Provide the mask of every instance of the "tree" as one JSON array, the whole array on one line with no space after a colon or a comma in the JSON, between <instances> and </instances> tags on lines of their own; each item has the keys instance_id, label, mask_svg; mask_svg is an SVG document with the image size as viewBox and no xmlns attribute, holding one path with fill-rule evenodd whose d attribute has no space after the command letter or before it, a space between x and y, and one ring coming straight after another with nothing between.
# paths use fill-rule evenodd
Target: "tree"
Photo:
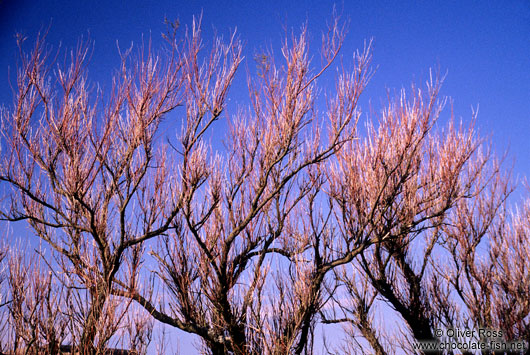
<instances>
[{"instance_id":1,"label":"tree","mask_svg":"<svg viewBox=\"0 0 530 355\"><path fill-rule=\"evenodd\" d=\"M0 289L4 297L0 313L0 353L15 353L42 354L73 353L80 350L75 344L81 339L85 324L82 316L86 311L86 292L74 288L64 282L67 276L58 277L61 270L51 270L42 252L32 253L22 248L15 248L4 254L7 260L3 263L2 278L6 280L6 285L0 284ZM109 303L105 318L98 326L98 334L108 337L99 347L99 352L118 355L144 353L151 340L152 334L152 319L147 313L135 311L133 303L114 300ZM127 351L118 348L126 346L132 350ZM109 341L113 334L117 334L114 340ZM116 345L117 349L108 345Z\"/></svg>"},{"instance_id":2,"label":"tree","mask_svg":"<svg viewBox=\"0 0 530 355\"><path fill-rule=\"evenodd\" d=\"M382 302L394 310L405 327L397 340L407 352L419 352L413 345L424 340L440 344L435 329L485 326L503 330L508 340L528 339L528 269L523 257L528 233L528 207L510 217L506 200L511 190L510 179L473 129L450 121L445 131L437 128L443 105L438 98L441 80L430 79L425 93L413 87L411 101L403 92L362 135L357 131L359 98L371 76L371 42L353 56L353 70L335 64L346 32L335 17L323 39L320 68L313 69L308 49L307 28L285 40L281 50L282 66L272 51L256 58L257 73L248 77L250 107L230 116L224 115L229 89L243 57L241 44L234 33L227 42L215 37L211 50L205 54L198 20L179 39L175 23L165 37L167 45L156 55L150 43L133 54L132 48L121 53L121 68L114 76L110 94L91 88L86 74L90 45L82 42L55 70L58 58L40 37L28 55L20 38L21 58L11 110L2 110L2 147L0 176L7 199L0 216L8 221L26 221L51 251L34 256L32 269L17 253L7 257L4 287L9 299L4 304L0 327L6 327L9 351L71 351L85 354L106 353L115 343L143 353L151 338L151 319L199 336L206 354L250 354L313 353L316 324L345 323L350 337L343 350L393 353L398 347L374 322L373 307ZM322 111L318 108L319 79L336 67L335 87ZM163 122L175 119L182 116L178 140L165 142L160 136ZM208 142L221 117L226 120L227 133L223 150ZM365 341L353 342L358 331ZM477 249L481 243L488 245L483 253Z\"/></svg>"},{"instance_id":3,"label":"tree","mask_svg":"<svg viewBox=\"0 0 530 355\"><path fill-rule=\"evenodd\" d=\"M413 89L413 100L408 100L404 92L384 110L378 126L368 125L367 139L361 139L348 146L339 153L337 168L332 171L332 194L345 221L344 228L352 235L364 235L375 243L361 253L355 274L342 270L337 276L344 284L352 303L350 307L339 306L347 316L347 320L357 327L378 355L386 353L382 341L378 339L376 330L369 320L369 312L377 296L382 297L401 317L410 330L414 340L435 341L434 328L439 327L433 307L431 295L425 287L432 274L432 258L434 250L440 242L441 232L451 213L461 199L470 197L473 189L480 183L476 181L482 175L484 162L471 160L479 146L472 130L458 129L452 121L445 133L435 132L434 126L442 110L443 104L436 101L440 82L430 81L426 94Z\"/></svg>"},{"instance_id":4,"label":"tree","mask_svg":"<svg viewBox=\"0 0 530 355\"><path fill-rule=\"evenodd\" d=\"M353 235L363 235L374 242L364 249L353 266L343 267L336 271L336 277L344 291L335 293L334 310L324 315L324 323L342 322L353 340L359 332L366 342L348 342L344 352L354 352L364 348L368 353L386 354L395 352L398 346L408 353L424 353L413 344L424 343L439 344L443 341L488 341L479 335L479 329L501 330L504 341L528 341L528 264L525 255L528 238L525 219L526 208L510 217L507 200L513 189L509 175L473 129L456 125L453 118L445 130L435 129L444 104L436 101L440 83L431 80L426 95L416 89L412 100L407 100L404 92L384 110L377 126L369 124L366 138L354 141L338 153L338 164L331 171L332 195L344 220L344 229ZM378 299L383 301L403 324L399 333L389 337L373 318ZM443 330L446 335L448 329L475 330L475 334L469 338L436 335L436 330ZM439 347L436 353L450 353ZM495 349L486 349L482 353L489 354ZM349 300L342 303L339 297Z\"/></svg>"},{"instance_id":5,"label":"tree","mask_svg":"<svg viewBox=\"0 0 530 355\"><path fill-rule=\"evenodd\" d=\"M124 283L115 290L115 294L132 298L144 306L157 320L200 336L212 354L233 354L302 352L310 346L315 317L325 302L323 287L326 275L334 267L351 261L367 243L364 239L352 239L339 246L318 219L317 194L321 192L324 176L319 169L322 164L332 158L343 145L355 137L355 126L359 117L357 101L369 78L370 47L355 55L356 66L351 75L344 72L338 77L335 96L328 104L326 131L321 131L322 122L315 109L316 79L328 69L338 54L343 40L343 32L335 21L323 43L324 66L315 72L311 70L307 48L305 28L282 47L284 67L277 67L272 53L259 59L257 79L248 79L252 106L250 112L243 112L229 121L230 130L227 141L227 157L210 156L201 134L218 117L209 110L212 86L208 70L219 71L199 63L199 30L193 26L189 46L191 55L185 64L186 117L178 151L182 154L180 190L182 205L159 249L153 254L160 266L159 275L165 287L163 303L157 305L153 300L157 295L145 295ZM311 223L301 216L306 210L311 217ZM282 309L281 313L270 314L272 309Z\"/></svg>"},{"instance_id":6,"label":"tree","mask_svg":"<svg viewBox=\"0 0 530 355\"><path fill-rule=\"evenodd\" d=\"M74 346L84 353L102 352L120 321L115 319L116 301L110 298L114 281L118 274L134 282L143 242L165 232L179 209L178 194L170 189L170 177L165 175L166 163L163 150L157 149L153 142L159 125L164 115L180 104L183 56L171 41L162 60L153 55L150 48L139 50L140 59L129 63L129 52L122 54L122 69L114 76L112 92L104 99L98 91L92 97L86 77L86 62L90 47L87 43L81 43L70 54L70 64L53 71L56 59L41 37L29 55L21 53L21 62L14 91L15 103L13 110L2 112L3 146L0 179L11 187L10 202L2 212L2 218L12 221L27 220L37 235L54 249L60 282L69 290L79 293L79 308L75 310L81 321L78 338L73 330L69 334ZM22 52L22 38L18 40Z\"/></svg>"}]
</instances>

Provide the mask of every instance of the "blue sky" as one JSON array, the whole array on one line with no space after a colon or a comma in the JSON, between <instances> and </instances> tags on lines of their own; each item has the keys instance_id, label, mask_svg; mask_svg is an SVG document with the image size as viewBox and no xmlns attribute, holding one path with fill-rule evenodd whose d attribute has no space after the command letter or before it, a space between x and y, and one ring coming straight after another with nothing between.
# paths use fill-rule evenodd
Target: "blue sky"
<instances>
[{"instance_id":1,"label":"blue sky","mask_svg":"<svg viewBox=\"0 0 530 355\"><path fill-rule=\"evenodd\" d=\"M478 127L484 135L493 134L494 147L502 153L509 148L510 156L516 158L515 174L530 175L530 157L527 153L528 143L526 137L530 129L530 2L522 0L504 1L345 1L336 5L350 22L348 36L342 53L346 58L367 39L374 38L374 64L377 70L364 95L363 104L364 112L379 110L388 90L408 88L413 81L421 85L428 77L429 67L440 68L442 73L448 72L441 94L452 97L455 116L470 120L472 108L479 107ZM145 2L134 0L126 1L0 0L0 82L6 82L8 65L13 70L17 55L13 33L20 32L33 39L38 31L50 27L48 41L56 47L61 42L64 49L73 46L79 37L89 35L96 43L90 66L90 77L104 86L119 61L116 42L123 48L150 36L155 45L160 41L160 33L164 31L163 18L179 19L182 25L190 23L193 15L203 14L203 27L206 40L212 38L214 31L226 35L235 27L245 44L246 61L232 90L232 100L246 105L245 66L253 67L252 56L267 47L278 48L285 28L297 28L307 20L314 49L318 49L320 34L331 14L333 3L324 1L198 1L194 0ZM0 87L0 103L11 103L11 92L6 84Z\"/></svg>"},{"instance_id":2,"label":"blue sky","mask_svg":"<svg viewBox=\"0 0 530 355\"><path fill-rule=\"evenodd\" d=\"M412 81L422 85L428 77L430 68L440 68L441 72L448 73L441 93L452 98L454 113L465 122L469 122L473 109L479 108L477 127L484 136L491 135L494 147L501 155L508 149L509 157L515 159L514 173L520 177L530 175L529 135L530 131L530 1L517 0L495 1L345 1L336 6L350 22L349 31L342 53L347 59L367 39L374 38L373 64L377 69L361 101L364 112L378 112L386 98L387 90L409 88ZM332 11L332 2L320 1L198 1L194 0L145 2L136 0L122 1L77 1L55 0L44 1L14 0L0 0L0 104L10 105L12 100L8 82L8 66L13 77L17 56L14 34L20 32L32 40L40 30L49 28L48 42L56 48L61 42L64 49L72 47L80 36L89 37L96 42L90 65L90 79L107 88L110 84L109 78L119 61L116 42L123 48L150 36L155 46L161 39L160 34L165 30L163 18L179 19L182 25L190 24L193 15L203 14L202 20L205 39L211 39L215 31L224 35L236 28L245 45L244 53L246 58L231 92L232 104L247 105L245 67L253 68L253 54L270 47L278 50L285 29L298 28L307 20L314 49L318 49L320 36ZM444 113L445 118L450 114L449 106Z\"/></svg>"}]
</instances>

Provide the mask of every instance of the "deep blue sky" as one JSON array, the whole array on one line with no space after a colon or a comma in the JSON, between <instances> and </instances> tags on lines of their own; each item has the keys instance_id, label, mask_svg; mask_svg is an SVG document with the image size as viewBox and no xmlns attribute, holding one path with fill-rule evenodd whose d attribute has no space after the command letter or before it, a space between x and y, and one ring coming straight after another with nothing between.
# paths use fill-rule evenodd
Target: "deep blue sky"
<instances>
[{"instance_id":1,"label":"deep blue sky","mask_svg":"<svg viewBox=\"0 0 530 355\"><path fill-rule=\"evenodd\" d=\"M501 152L509 148L510 155L516 158L515 173L530 175L530 155L526 154L529 144L526 138L530 130L530 1L461 1L345 1L337 6L350 21L349 32L343 52L346 58L368 38L374 38L374 65L378 68L364 96L364 112L368 111L367 103L371 102L371 109L378 111L388 89L408 88L413 81L421 84L427 79L429 68L438 67L447 74L442 93L453 98L455 115L469 121L473 107L479 106L478 126L483 134L493 134L495 147ZM89 34L96 44L90 67L91 80L102 82L103 87L118 62L116 40L122 48L150 36L156 45L164 28L163 18L178 19L184 25L190 23L193 15L203 14L203 26L206 40L212 38L214 29L225 34L236 27L245 45L246 65L253 67L252 56L267 46L278 49L285 28L298 28L303 22L308 21L314 49L318 49L320 34L330 16L332 8L331 2L303 1L169 1L76 1L54 0L45 1L13 0L0 0L0 82L6 83L8 64L13 70L16 57L14 33L21 32L33 40L38 31L51 25L47 41L56 46L60 43L66 48L73 46L78 38ZM232 91L234 101L246 104L244 66ZM11 103L11 95L6 84L0 86L0 103Z\"/></svg>"},{"instance_id":2,"label":"deep blue sky","mask_svg":"<svg viewBox=\"0 0 530 355\"><path fill-rule=\"evenodd\" d=\"M371 108L378 111L388 89L408 88L413 81L421 84L427 79L429 68L438 67L447 74L442 93L453 98L455 115L469 121L473 107L479 106L478 126L484 135L492 133L496 149L502 152L509 148L510 155L516 158L515 173L530 175L530 155L526 154L529 144L526 138L530 130L530 1L461 1L345 1L337 6L350 21L349 32L343 52L346 58L368 38L374 38L374 64L378 68L364 96L364 112L368 111L367 103L371 102ZM330 16L332 8L331 2L321 1L194 1L82 1L50 0L46 1L12 0L0 0L0 82L6 83L8 66L14 67L16 56L14 33L20 32L33 39L38 31L51 25L47 41L56 46L61 42L65 48L73 46L78 38L89 34L96 44L90 67L91 80L105 82L118 62L116 40L122 48L150 36L156 44L165 28L163 18L178 19L184 25L190 23L193 15L203 14L203 26L206 40L212 38L213 29L225 34L235 27L245 43L246 65L253 67L252 55L266 47L278 47L285 28L298 28L303 22L308 21L314 49L318 49L320 34ZM233 100L246 104L244 70L241 71L233 91ZM11 95L6 84L0 86L0 103L11 103Z\"/></svg>"},{"instance_id":3,"label":"deep blue sky","mask_svg":"<svg viewBox=\"0 0 530 355\"><path fill-rule=\"evenodd\" d=\"M529 136L530 132L530 1L346 1L337 4L344 17L350 20L349 32L342 54L348 58L354 49L361 48L365 39L374 38L374 52L373 63L377 70L365 93L362 103L365 113L371 109L377 112L385 98L387 89L408 88L413 81L422 84L428 78L429 68L438 67L447 74L442 93L453 98L455 116L469 122L473 108L480 106L477 125L483 135L492 134L494 146L500 154L509 148L509 156L515 158L514 174L530 176ZM13 74L17 56L14 34L19 31L33 40L39 30L50 26L48 42L56 47L60 42L64 48L73 47L79 37L89 35L96 43L90 66L91 80L102 82L103 87L108 86L110 74L119 62L115 41L123 48L150 36L155 44L160 41L160 33L164 31L163 18L178 19L184 25L189 24L193 15L203 14L203 26L206 40L212 38L214 29L225 34L235 27L245 44L246 61L232 91L234 101L247 105L245 93L245 66L253 67L252 56L264 48L272 47L278 49L285 28L297 28L307 20L314 49L319 49L320 34L331 14L332 3L323 1L194 1L81 1L52 0L48 1L0 0L0 103L11 104L11 95L7 81L9 65ZM444 113L449 116L449 107Z\"/></svg>"}]
</instances>

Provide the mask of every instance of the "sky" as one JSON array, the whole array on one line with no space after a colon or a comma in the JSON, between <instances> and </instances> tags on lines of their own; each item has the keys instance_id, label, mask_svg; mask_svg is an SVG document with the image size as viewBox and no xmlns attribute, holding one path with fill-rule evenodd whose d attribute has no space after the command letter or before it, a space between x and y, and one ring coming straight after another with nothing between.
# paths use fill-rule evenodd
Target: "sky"
<instances>
[{"instance_id":1,"label":"sky","mask_svg":"<svg viewBox=\"0 0 530 355\"><path fill-rule=\"evenodd\" d=\"M495 149L515 159L514 173L519 176L530 175L530 157L527 153L528 144L527 135L530 129L530 1L517 0L501 1L346 1L335 4L343 19L349 20L349 31L342 53L346 57L363 46L364 40L374 39L373 63L376 71L361 101L364 112L379 111L387 96L387 92L410 87L411 83L424 84L432 67L446 75L441 95L450 97L455 116L465 122L470 120L473 110L478 108L477 127L484 136L491 135ZM49 29L47 41L55 47L71 48L81 36L93 40L95 45L89 69L91 81L109 86L109 78L119 62L117 42L121 48L127 48L132 43L151 38L155 47L161 40L160 34L165 31L164 18L178 19L183 26L191 23L192 17L202 14L204 39L212 39L215 32L226 35L236 28L244 44L246 59L231 91L232 103L248 105L246 92L245 67L253 67L253 55L271 47L278 50L286 28L298 30L302 24L307 22L314 50L318 49L321 33L331 16L333 3L325 1L207 1L158 1L154 3L134 0L130 1L0 0L0 82L7 83L9 66L13 78L17 55L14 33L23 33L31 41L39 31ZM12 103L9 85L0 86L0 103L8 104ZM449 116L450 106L444 113Z\"/></svg>"},{"instance_id":2,"label":"sky","mask_svg":"<svg viewBox=\"0 0 530 355\"><path fill-rule=\"evenodd\" d=\"M454 115L465 123L470 123L473 111L479 109L476 126L483 136L490 137L495 150L501 155L506 152L515 177L530 176L529 136L530 132L530 1L517 0L495 1L346 1L335 4L343 18L349 20L349 31L341 54L347 58L367 40L374 38L373 64L376 71L361 100L362 112L379 111L387 96L387 92L410 87L411 83L425 84L431 67L446 75L441 94L450 97ZM80 37L91 38L95 43L89 69L90 80L109 88L111 75L119 63L117 44L124 49L132 43L151 38L155 48L161 41L161 33L165 31L164 18L178 19L183 26L190 24L193 16L202 15L204 38L211 39L215 33L227 35L235 28L244 44L245 59L231 92L231 104L247 106L245 68L253 68L253 56L270 47L278 51L286 28L298 30L303 23L307 23L313 48L318 50L321 33L331 17L333 3L326 1L230 1L162 0L154 2L132 0L126 1L0 0L0 105L11 105L12 99L7 76L13 81L18 53L14 35L19 32L33 41L39 31L48 30L47 42L55 47L72 48ZM449 106L441 116L448 117L451 111ZM369 118L367 113L360 122Z\"/></svg>"}]
</instances>

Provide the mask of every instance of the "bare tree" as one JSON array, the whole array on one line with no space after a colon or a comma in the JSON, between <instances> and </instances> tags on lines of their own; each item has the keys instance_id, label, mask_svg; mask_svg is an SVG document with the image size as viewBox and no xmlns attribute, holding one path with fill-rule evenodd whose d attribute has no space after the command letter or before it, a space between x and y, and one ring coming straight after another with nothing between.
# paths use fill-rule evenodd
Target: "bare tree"
<instances>
[{"instance_id":1,"label":"bare tree","mask_svg":"<svg viewBox=\"0 0 530 355\"><path fill-rule=\"evenodd\" d=\"M528 300L530 289L528 267L528 202L524 201L524 205L513 213L504 200L509 190L505 179L497 178L491 182L489 188L474 200L464 201L458 205L451 228L447 228L447 247L450 253L452 262L443 268L443 274L465 308L459 312L453 312L453 318L457 324L465 327L497 330L503 333L498 338L508 342L525 341L527 347L524 353L528 353L530 341L529 326L530 305ZM502 354L507 353L520 354L522 349L497 349L496 353ZM488 339L478 339L484 341Z\"/></svg>"},{"instance_id":2,"label":"bare tree","mask_svg":"<svg viewBox=\"0 0 530 355\"><path fill-rule=\"evenodd\" d=\"M85 321L82 316L86 311L87 290L72 288L70 283L66 282L68 276L60 276L61 270L50 270L50 264L43 258L43 252L31 253L22 248L12 248L7 255L6 261L2 263L7 279L2 288L3 302L0 309L2 331L0 339L0 353L35 354L79 353L78 344L84 329ZM124 302L116 299L109 302L107 314L98 326L98 335L107 337L98 352L108 354L144 354L149 343L152 325L148 314L131 310L131 302ZM129 351L112 348L112 345L126 347Z\"/></svg>"},{"instance_id":3,"label":"bare tree","mask_svg":"<svg viewBox=\"0 0 530 355\"><path fill-rule=\"evenodd\" d=\"M403 332L400 342L405 351L412 353L417 351L410 346L411 342L427 341L435 344L440 340L434 333L435 329L463 328L468 330L479 326L489 326L497 329L494 324L481 322L461 323L455 317L459 303L449 294L455 290L438 270L460 271L467 275L461 262L447 268L443 261L448 256L443 246L451 245L450 252L456 258L473 259L476 244L497 216L510 192L506 178L502 178L499 165L483 145L472 128L457 127L452 119L447 129L442 131L434 128L444 105L437 100L440 82L430 80L425 96L418 90L409 101L404 93L383 112L377 126L369 125L367 136L354 142L338 153L338 162L335 169L331 170L332 194L341 214L341 226L345 233L357 238L361 235L374 242L358 258L357 276L344 270L338 276L350 301L344 306L336 296L336 305L345 317L327 316L329 322L344 321L356 328L376 353L384 354L391 349L396 349L396 339L378 336L381 332L373 322L370 313L376 297L380 298L397 313L409 330ZM494 276L498 261L492 262L489 275L483 275L484 280ZM475 301L476 311L484 315L483 305ZM463 275L453 276L455 286ZM463 317L473 316L467 313Z\"/></svg>"},{"instance_id":4,"label":"bare tree","mask_svg":"<svg viewBox=\"0 0 530 355\"><path fill-rule=\"evenodd\" d=\"M128 280L133 284L142 246L145 241L163 233L171 227L172 220L181 207L179 188L173 185L173 176L167 174L168 165L163 148L154 145L155 134L165 114L179 105L182 96L181 87L184 80L181 69L185 62L185 54L178 49L176 37L168 37L169 45L160 57L153 54L150 47L139 49L139 59L130 59L130 51L122 54L122 68L114 77L112 91L105 97L97 90L94 95L87 81L86 68L90 45L81 42L70 54L68 65L54 67L60 54L54 56L41 37L29 55L24 54L20 38L21 58L14 94L15 104L12 110L2 112L3 147L0 179L11 187L10 202L2 212L2 218L12 221L26 220L40 238L53 248L58 256L55 265L61 270L62 280L68 289L85 289L87 294L77 297L78 315L82 320L78 342L72 346L82 353L101 352L118 327L119 319L115 319L116 301L110 295L116 275L127 276L126 260L131 260ZM230 72L225 74L213 93L219 101L212 109L221 110L224 91L232 77ZM236 57L230 64L234 67L238 62Z\"/></svg>"},{"instance_id":5,"label":"bare tree","mask_svg":"<svg viewBox=\"0 0 530 355\"><path fill-rule=\"evenodd\" d=\"M46 272L46 266L41 263L37 254L28 259L25 252L16 249L8 254L7 269L7 287L3 289L7 300L2 310L9 326L3 332L4 351L12 351L16 353L37 353L41 351L52 353L57 353L61 345L67 338L69 328L74 325L69 322L74 319L64 316L64 300L68 297L66 289L55 282L51 272Z\"/></svg>"},{"instance_id":6,"label":"bare tree","mask_svg":"<svg viewBox=\"0 0 530 355\"><path fill-rule=\"evenodd\" d=\"M508 224L506 234L491 232L492 245L490 255L494 270L494 277L488 281L492 292L492 305L491 309L492 327L503 331L503 338L509 341L526 341L526 349L525 354L530 354L530 265L528 256L530 251L528 240L530 233L529 216L530 218L530 206L527 198L521 209L512 215L512 222Z\"/></svg>"},{"instance_id":7,"label":"bare tree","mask_svg":"<svg viewBox=\"0 0 530 355\"><path fill-rule=\"evenodd\" d=\"M116 345L143 354L151 341L153 320L199 336L204 354L313 354L316 324L344 323L349 338L341 352L388 354L396 351L419 352L411 343L425 341L437 344L436 328L489 327L502 330L507 340L529 339L530 298L528 264L529 204L511 214L506 201L512 189L509 178L472 126L457 125L452 117L444 130L437 126L445 101L437 99L441 81L431 78L424 93L414 87L410 98L402 92L367 129L366 136L358 133L359 99L371 76L371 42L353 56L353 70L336 64L346 33L336 16L323 37L320 66L315 69L310 59L306 27L283 42L280 59L271 51L256 58L257 74L248 76L250 106L226 118L224 148L209 142L226 106L228 92L242 59L242 46L234 33L225 41L215 37L208 52L201 37L200 22L195 20L180 40L174 23L165 37L168 43L157 56L150 45L121 52L121 65L108 95L88 84L87 64L91 46L83 41L61 62L41 37L27 55L20 37L21 60L14 90L14 107L2 111L2 148L0 174L6 200L0 215L6 221L28 221L36 235L52 248L49 255L27 260L16 252L7 258L0 285L6 296L0 297L0 330L5 330L1 351L104 353ZM392 339L378 323L373 309L382 304L393 310L404 326ZM177 142L161 140L161 124L171 111L182 118ZM318 110L319 80L335 67L335 88L326 98L326 110ZM37 259L46 264L34 268Z\"/></svg>"},{"instance_id":8,"label":"bare tree","mask_svg":"<svg viewBox=\"0 0 530 355\"><path fill-rule=\"evenodd\" d=\"M354 138L359 114L357 102L370 76L370 47L354 55L355 67L351 74L344 71L337 76L336 91L325 113L318 113L315 108L317 79L331 66L342 45L344 33L336 20L324 37L322 67L314 72L310 66L305 27L299 36L293 35L282 47L283 66L278 66L272 53L259 57L257 78L249 78L250 111L242 111L228 122L229 130L225 156L212 153L202 137L203 133L217 117L210 88L218 86L211 83L211 66L200 64L198 30L193 26L189 53L193 53L184 65L186 94L185 100L186 116L178 150L182 155L180 181L182 205L158 251L153 253L160 266L159 274L165 287L162 302L155 303L156 294L143 294L123 283L114 293L136 299L159 321L198 335L204 340L206 349L213 354L295 353L310 352L315 317L324 303L323 290L326 274L336 266L350 261L365 245L365 239L349 240L346 244L334 243L327 222L319 223L319 195L325 177L319 168L346 143ZM301 215L310 214L309 220ZM210 58L206 63L216 62Z\"/></svg>"}]
</instances>

